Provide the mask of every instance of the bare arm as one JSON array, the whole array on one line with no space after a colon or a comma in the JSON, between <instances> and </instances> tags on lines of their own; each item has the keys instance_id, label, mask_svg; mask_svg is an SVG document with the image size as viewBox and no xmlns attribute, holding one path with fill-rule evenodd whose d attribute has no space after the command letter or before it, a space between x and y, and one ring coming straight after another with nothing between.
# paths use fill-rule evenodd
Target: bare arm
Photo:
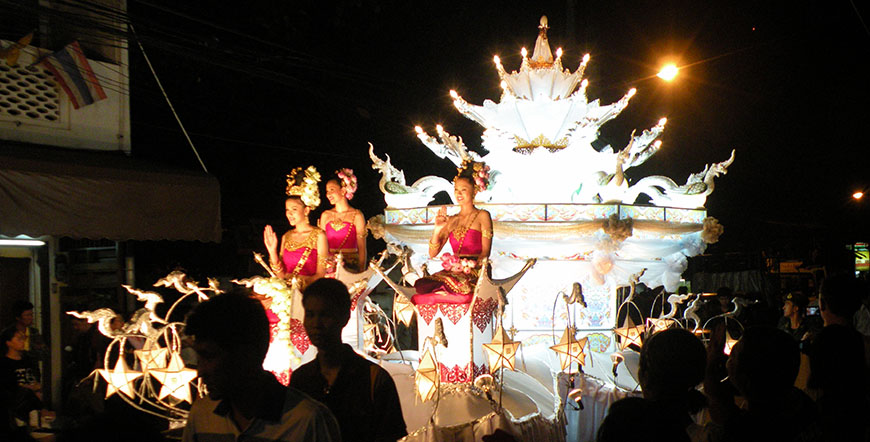
<instances>
[{"instance_id":1,"label":"bare arm","mask_svg":"<svg viewBox=\"0 0 870 442\"><path fill-rule=\"evenodd\" d=\"M435 218L433 232L429 242L429 254L430 258L435 258L441 250L445 242L445 238L444 232L448 223L448 219L445 206L442 206L439 210Z\"/></svg>"},{"instance_id":2,"label":"bare arm","mask_svg":"<svg viewBox=\"0 0 870 442\"><path fill-rule=\"evenodd\" d=\"M285 276L285 272L278 248L278 239L271 225L267 225L264 230L264 244L269 256L270 267L277 277L284 278Z\"/></svg>"},{"instance_id":3,"label":"bare arm","mask_svg":"<svg viewBox=\"0 0 870 442\"><path fill-rule=\"evenodd\" d=\"M320 231L318 232L316 249L317 253L317 265L315 273L313 275L302 277L306 284L306 285L325 276L326 272L326 259L328 255L328 245L325 233L326 232Z\"/></svg>"},{"instance_id":4,"label":"bare arm","mask_svg":"<svg viewBox=\"0 0 870 442\"><path fill-rule=\"evenodd\" d=\"M482 210L479 216L481 224L482 242L482 249L478 261L480 261L484 258L488 258L491 252L493 228L491 216L489 212L485 210Z\"/></svg>"},{"instance_id":5,"label":"bare arm","mask_svg":"<svg viewBox=\"0 0 870 442\"><path fill-rule=\"evenodd\" d=\"M355 224L357 239L356 237L359 257L359 270L364 271L367 266L367 257L366 240L367 234L365 217L361 211L357 209L357 213L354 219L354 224Z\"/></svg>"}]
</instances>

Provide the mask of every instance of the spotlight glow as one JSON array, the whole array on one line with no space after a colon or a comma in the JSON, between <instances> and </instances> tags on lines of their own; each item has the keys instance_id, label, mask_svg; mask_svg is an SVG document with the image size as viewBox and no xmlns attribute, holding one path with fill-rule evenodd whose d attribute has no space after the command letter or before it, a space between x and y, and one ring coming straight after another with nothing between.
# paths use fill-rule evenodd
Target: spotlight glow
<instances>
[{"instance_id":1,"label":"spotlight glow","mask_svg":"<svg viewBox=\"0 0 870 442\"><path fill-rule=\"evenodd\" d=\"M858 191L854 193L853 192L852 197L856 200L860 200L863 198L864 194L862 191Z\"/></svg>"},{"instance_id":2,"label":"spotlight glow","mask_svg":"<svg viewBox=\"0 0 870 442\"><path fill-rule=\"evenodd\" d=\"M657 75L660 78L664 80L669 82L673 80L677 75L679 70L677 66L673 64L665 65Z\"/></svg>"}]
</instances>

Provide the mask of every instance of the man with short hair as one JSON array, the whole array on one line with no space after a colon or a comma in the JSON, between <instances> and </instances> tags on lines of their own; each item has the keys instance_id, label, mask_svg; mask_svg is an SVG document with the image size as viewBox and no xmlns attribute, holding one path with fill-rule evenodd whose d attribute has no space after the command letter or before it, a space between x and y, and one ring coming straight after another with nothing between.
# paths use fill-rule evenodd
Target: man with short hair
<instances>
[{"instance_id":1,"label":"man with short hair","mask_svg":"<svg viewBox=\"0 0 870 442\"><path fill-rule=\"evenodd\" d=\"M859 309L861 305L861 300L858 283L854 278L848 275L837 275L828 278L822 282L819 299L820 307L820 312L825 326L836 324L853 327L853 318L855 314Z\"/></svg>"},{"instance_id":2,"label":"man with short hair","mask_svg":"<svg viewBox=\"0 0 870 442\"><path fill-rule=\"evenodd\" d=\"M341 342L341 333L350 316L350 296L346 287L342 282L334 279L322 278L309 285L303 292L302 302L305 313L303 324L311 342L318 350L316 359L298 368L291 377L290 386L295 387L328 406L339 422L343 439L357 441L394 441L405 436L407 432L395 384L387 371L354 352L353 348Z\"/></svg>"},{"instance_id":3,"label":"man with short hair","mask_svg":"<svg viewBox=\"0 0 870 442\"><path fill-rule=\"evenodd\" d=\"M800 292L789 292L783 298L783 315L780 319L778 326L779 329L784 331L794 338L796 342L802 342L806 340L811 340L813 335L820 329L820 325L810 317L805 316L808 304L808 299Z\"/></svg>"},{"instance_id":4,"label":"man with short hair","mask_svg":"<svg viewBox=\"0 0 870 442\"><path fill-rule=\"evenodd\" d=\"M240 289L233 292L217 295L197 306L186 320L185 334L194 338L193 346L197 354L197 369L209 392L208 396L196 400L191 408L182 441L215 441L259 440L282 441L340 441L340 434L337 423L327 408L294 389L285 387L278 382L273 375L261 368L269 343L269 326L265 311L259 302Z\"/></svg>"}]
</instances>

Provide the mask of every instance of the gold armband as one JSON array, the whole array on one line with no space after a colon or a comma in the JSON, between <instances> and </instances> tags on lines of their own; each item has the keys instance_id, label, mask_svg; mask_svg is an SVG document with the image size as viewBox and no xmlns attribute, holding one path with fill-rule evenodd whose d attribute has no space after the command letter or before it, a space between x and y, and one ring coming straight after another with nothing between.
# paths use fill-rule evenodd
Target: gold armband
<instances>
[{"instance_id":1,"label":"gold armband","mask_svg":"<svg viewBox=\"0 0 870 442\"><path fill-rule=\"evenodd\" d=\"M321 265L325 267L328 265L329 261L327 257L321 257L323 256L319 257L318 258L318 265Z\"/></svg>"},{"instance_id":2,"label":"gold armband","mask_svg":"<svg viewBox=\"0 0 870 442\"><path fill-rule=\"evenodd\" d=\"M441 247L441 243L438 241L433 242L431 239L429 242L429 247L432 248L437 248Z\"/></svg>"},{"instance_id":3,"label":"gold armband","mask_svg":"<svg viewBox=\"0 0 870 442\"><path fill-rule=\"evenodd\" d=\"M490 239L494 238L493 237L493 232L490 230L482 230L481 235L482 233L482 237Z\"/></svg>"}]
</instances>

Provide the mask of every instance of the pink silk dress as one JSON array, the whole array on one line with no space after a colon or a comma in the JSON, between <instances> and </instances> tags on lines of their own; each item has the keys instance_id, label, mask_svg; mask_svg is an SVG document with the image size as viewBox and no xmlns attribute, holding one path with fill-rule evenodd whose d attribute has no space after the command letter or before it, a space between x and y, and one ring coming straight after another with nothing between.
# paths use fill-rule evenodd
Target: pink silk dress
<instances>
[{"instance_id":1,"label":"pink silk dress","mask_svg":"<svg viewBox=\"0 0 870 442\"><path fill-rule=\"evenodd\" d=\"M479 273L479 269L476 268L469 273L455 272L444 270L427 277L419 278L414 284L417 294L412 297L411 302L416 305L445 303L452 304L465 304L471 302ZM464 258L476 260L483 249L482 234L479 230L468 229L464 235L455 231L450 232L448 238L455 255Z\"/></svg>"},{"instance_id":2,"label":"pink silk dress","mask_svg":"<svg viewBox=\"0 0 870 442\"><path fill-rule=\"evenodd\" d=\"M282 238L281 253L282 261L287 279L297 276L309 276L315 274L317 270L317 240L319 229L315 228L301 243L294 243L289 240L289 234ZM263 368L273 373L279 381L285 386L289 384L292 371L290 367L290 356L293 350L284 340L276 339L279 329L279 317L271 307L265 311L270 325L270 348ZM311 344L301 322L297 319L291 319L290 327L291 333L290 340L300 353L304 353ZM287 348L272 348L275 346L281 346ZM274 355L281 355L281 357L271 357Z\"/></svg>"},{"instance_id":3,"label":"pink silk dress","mask_svg":"<svg viewBox=\"0 0 870 442\"><path fill-rule=\"evenodd\" d=\"M360 259L357 238L357 231L354 222L339 222L341 223L330 222L326 223L325 230L328 243L331 264L330 273L334 272L335 262L335 256L341 253L345 268L355 269L354 272L358 268ZM337 229L335 228L337 224L341 226Z\"/></svg>"}]
</instances>

